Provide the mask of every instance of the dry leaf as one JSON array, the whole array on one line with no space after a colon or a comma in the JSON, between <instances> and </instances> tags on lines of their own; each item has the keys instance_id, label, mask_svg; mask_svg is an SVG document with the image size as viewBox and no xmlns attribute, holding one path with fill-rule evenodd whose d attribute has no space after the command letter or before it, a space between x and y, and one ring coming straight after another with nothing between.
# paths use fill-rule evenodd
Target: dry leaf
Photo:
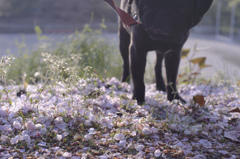
<instances>
[{"instance_id":1,"label":"dry leaf","mask_svg":"<svg viewBox=\"0 0 240 159\"><path fill-rule=\"evenodd\" d=\"M240 109L239 108L235 108L235 109L229 111L229 113L240 113Z\"/></svg>"},{"instance_id":2,"label":"dry leaf","mask_svg":"<svg viewBox=\"0 0 240 159\"><path fill-rule=\"evenodd\" d=\"M200 95L197 95L193 97L194 102L200 105L200 106L204 106L205 104L204 96Z\"/></svg>"},{"instance_id":3,"label":"dry leaf","mask_svg":"<svg viewBox=\"0 0 240 159\"><path fill-rule=\"evenodd\" d=\"M190 49L183 49L181 53L181 57L182 59L186 57L187 57L190 52Z\"/></svg>"}]
</instances>

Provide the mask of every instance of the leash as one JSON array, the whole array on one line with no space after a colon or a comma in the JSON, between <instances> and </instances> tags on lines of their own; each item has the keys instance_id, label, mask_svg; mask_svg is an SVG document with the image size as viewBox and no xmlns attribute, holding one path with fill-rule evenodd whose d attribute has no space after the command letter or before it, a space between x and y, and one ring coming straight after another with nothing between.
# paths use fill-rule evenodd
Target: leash
<instances>
[{"instance_id":1,"label":"leash","mask_svg":"<svg viewBox=\"0 0 240 159\"><path fill-rule=\"evenodd\" d=\"M112 0L103 0L110 5L116 12L119 16L122 22L128 26L133 26L131 25L139 24L134 18L127 13L115 5L114 1Z\"/></svg>"}]
</instances>

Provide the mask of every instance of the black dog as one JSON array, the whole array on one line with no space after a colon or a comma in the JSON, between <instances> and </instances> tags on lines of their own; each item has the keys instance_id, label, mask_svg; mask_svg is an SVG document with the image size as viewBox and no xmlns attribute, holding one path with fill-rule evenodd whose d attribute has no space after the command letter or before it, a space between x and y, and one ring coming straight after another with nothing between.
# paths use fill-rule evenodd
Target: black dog
<instances>
[{"instance_id":1,"label":"black dog","mask_svg":"<svg viewBox=\"0 0 240 159\"><path fill-rule=\"evenodd\" d=\"M212 0L121 0L121 8L141 23L129 27L120 22L119 34L120 40L120 50L123 60L123 74L122 81L124 82L129 81L131 71L134 88L133 93L133 99L137 100L138 104L142 104L145 100L145 91L144 76L146 61L146 56L148 51L155 50L157 57L155 68L157 90L167 91L167 97L169 101L176 99L185 102L177 92L176 81L181 55L181 50L189 35L189 30L197 24L210 7ZM164 81L162 75L162 61L164 57L167 77L167 87L165 87Z\"/></svg>"}]
</instances>

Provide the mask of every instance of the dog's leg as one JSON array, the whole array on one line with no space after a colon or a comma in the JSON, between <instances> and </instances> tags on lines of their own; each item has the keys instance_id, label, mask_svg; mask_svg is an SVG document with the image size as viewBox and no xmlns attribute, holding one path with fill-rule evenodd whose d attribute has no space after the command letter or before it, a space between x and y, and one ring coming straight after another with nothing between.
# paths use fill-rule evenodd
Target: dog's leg
<instances>
[{"instance_id":1,"label":"dog's leg","mask_svg":"<svg viewBox=\"0 0 240 159\"><path fill-rule=\"evenodd\" d=\"M120 24L119 33L119 38L120 42L119 45L121 54L123 61L123 69L122 78L122 82L129 82L130 78L130 74L129 61L129 50L130 40L130 36L127 31L126 31L122 25L123 24Z\"/></svg>"},{"instance_id":2,"label":"dog's leg","mask_svg":"<svg viewBox=\"0 0 240 159\"><path fill-rule=\"evenodd\" d=\"M166 89L163 78L162 73L162 62L164 57L164 53L160 52L161 51L156 51L156 59L155 70L156 82L156 86L157 90L162 91L164 91L165 93Z\"/></svg>"},{"instance_id":3,"label":"dog's leg","mask_svg":"<svg viewBox=\"0 0 240 159\"><path fill-rule=\"evenodd\" d=\"M133 44L130 47L131 66L131 73L134 87L133 92L133 99L136 99L139 105L141 105L144 103L145 99L145 92L144 75L146 63L146 58L147 52L144 51L138 48Z\"/></svg>"},{"instance_id":4,"label":"dog's leg","mask_svg":"<svg viewBox=\"0 0 240 159\"><path fill-rule=\"evenodd\" d=\"M176 82L178 71L180 60L180 50L175 50L170 52L165 55L165 63L167 78L167 97L169 101L171 101L175 99L177 99L184 103L186 103L180 96L177 91L176 84Z\"/></svg>"}]
</instances>

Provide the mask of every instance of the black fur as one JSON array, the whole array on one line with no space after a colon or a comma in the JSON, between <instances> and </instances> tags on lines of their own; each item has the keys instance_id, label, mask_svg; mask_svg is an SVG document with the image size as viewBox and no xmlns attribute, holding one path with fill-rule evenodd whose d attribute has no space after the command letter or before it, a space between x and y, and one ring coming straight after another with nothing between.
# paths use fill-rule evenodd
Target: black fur
<instances>
[{"instance_id":1,"label":"black fur","mask_svg":"<svg viewBox=\"0 0 240 159\"><path fill-rule=\"evenodd\" d=\"M120 50L123 60L123 73L122 82L128 82L130 77L130 71L132 77L134 89L133 92L133 99L137 100L138 104L142 104L145 100L145 91L144 76L146 61L146 56L148 51L155 50L157 57L155 68L157 90L163 91L167 91L167 96L168 100L178 99L185 102L180 96L177 91L176 84L177 74L181 56L181 50L189 35L189 30L197 24L210 7L212 0L121 0L121 8L138 20L140 24L129 27L120 22L119 32L120 44ZM164 81L162 75L162 61L164 57L167 77L167 87L165 87Z\"/></svg>"}]
</instances>

